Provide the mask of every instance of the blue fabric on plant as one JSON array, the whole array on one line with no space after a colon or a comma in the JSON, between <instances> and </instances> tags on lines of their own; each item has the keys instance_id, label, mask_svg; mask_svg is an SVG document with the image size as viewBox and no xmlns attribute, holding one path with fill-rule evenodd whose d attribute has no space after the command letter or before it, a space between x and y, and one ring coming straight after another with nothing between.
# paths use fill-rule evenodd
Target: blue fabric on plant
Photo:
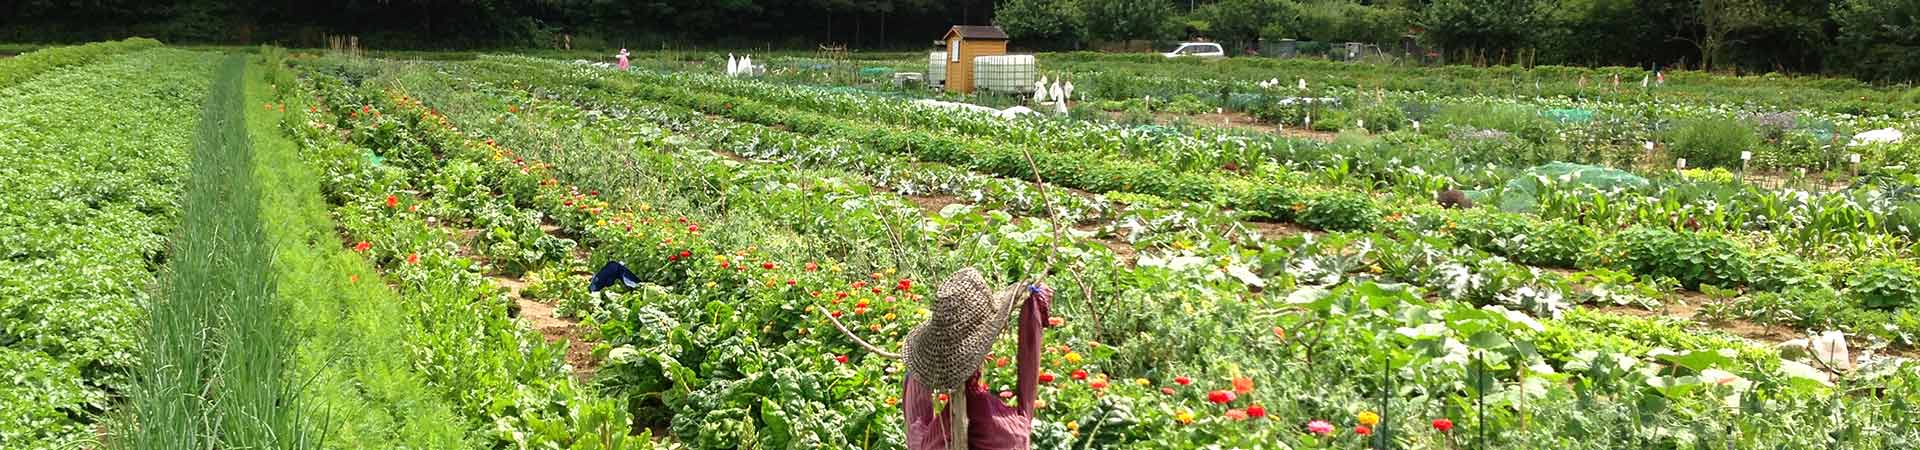
<instances>
[{"instance_id":1,"label":"blue fabric on plant","mask_svg":"<svg viewBox=\"0 0 1920 450\"><path fill-rule=\"evenodd\" d=\"M618 282L622 283L629 288L633 288L639 286L639 278L623 264L617 261L610 261L596 273L590 281L589 292L596 293Z\"/></svg>"}]
</instances>

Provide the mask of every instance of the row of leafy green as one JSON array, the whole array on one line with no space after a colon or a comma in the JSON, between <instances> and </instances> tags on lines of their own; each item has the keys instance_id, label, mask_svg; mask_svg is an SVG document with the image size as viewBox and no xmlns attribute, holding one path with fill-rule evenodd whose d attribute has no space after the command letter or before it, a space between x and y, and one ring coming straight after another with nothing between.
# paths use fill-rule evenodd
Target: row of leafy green
<instances>
[{"instance_id":1,"label":"row of leafy green","mask_svg":"<svg viewBox=\"0 0 1920 450\"><path fill-rule=\"evenodd\" d=\"M1286 178L1312 177L1317 184L1345 185L1362 191L1390 187L1419 198L1450 186L1485 186L1497 192L1515 187L1538 185L1528 167L1551 161L1601 159L1630 161L1641 153L1639 140L1598 139L1601 134L1569 135L1560 139L1583 144L1565 147L1537 145L1523 139L1488 139L1394 133L1379 139L1351 133L1331 144L1214 132L1185 134L1164 130L1119 128L1066 121L1006 121L996 118L911 107L890 98L756 83L689 74L663 77L642 73L637 76L667 84L695 86L721 94L705 107L717 114L756 116L768 108L783 116L755 119L761 121L786 119L784 105L855 124L910 124L929 133L939 146L954 142L979 146L1030 146L1044 154L1086 154L1089 158L1152 161L1167 170L1164 174L1136 171L1139 176L1213 174L1224 168L1265 175L1264 171L1293 170ZM1920 206L1909 200L1877 201L1879 189L1863 188L1841 194L1812 197L1796 192L1710 179L1678 179L1634 189L1582 192L1583 197L1604 197L1622 213L1591 217L1577 209L1533 211L1547 217L1590 222L1601 228L1647 225L1649 217L1666 218L1669 226L1691 221L1703 228L1733 232L1790 231L1791 237L1774 239L1804 254L1821 250L1821 246L1861 234L1870 239L1883 232L1911 236L1920 231ZM1675 148L1736 156L1741 145L1689 127L1678 132L1705 137L1683 139ZM1466 112L1466 127L1497 126L1506 115ZM1010 153L992 162L1014 171L1024 167L1024 160ZM1889 152L1868 152L1897 160L1895 149L1912 147L1875 147ZM961 138L951 138L934 130L958 131ZM965 137L979 138L980 142L965 142Z\"/></svg>"},{"instance_id":2,"label":"row of leafy green","mask_svg":"<svg viewBox=\"0 0 1920 450\"><path fill-rule=\"evenodd\" d=\"M320 168L325 197L351 249L372 260L404 301L398 308L366 303L389 296L363 290L352 294L354 309L324 314L383 323L361 323L346 331L371 333L349 340L365 347L340 349L373 367L340 367L324 361L308 361L337 389L372 381L380 386L359 402L390 410L385 414L354 416L342 421L339 448L393 445L397 440L432 447L503 447L591 449L652 448L645 432L633 437L626 409L576 382L563 360L566 345L548 342L515 320L503 290L484 276L494 269L462 254L449 226L472 226L484 210L505 210L536 195L554 195L555 186L534 181L512 186L443 176L449 165L472 164L477 146L454 147L450 129L422 127L443 120L428 114L418 104L353 80L303 69L307 88L281 97L292 102L294 111L310 97L318 100L289 124L305 159ZM391 352L405 357L403 362L366 352ZM397 108L406 114L380 114ZM406 398L422 399L422 403L402 402Z\"/></svg>"},{"instance_id":3,"label":"row of leafy green","mask_svg":"<svg viewBox=\"0 0 1920 450\"><path fill-rule=\"evenodd\" d=\"M166 242L180 220L180 195L186 181L187 153L212 71L211 57L172 49L154 49L108 58L96 64L60 71L0 90L0 177L9 180L0 193L0 318L0 377L9 380L0 389L0 448L37 448L91 441L95 423L130 386L129 372L138 362L140 306L149 302L155 270L171 261Z\"/></svg>"},{"instance_id":4,"label":"row of leafy green","mask_svg":"<svg viewBox=\"0 0 1920 450\"><path fill-rule=\"evenodd\" d=\"M1223 202L1266 213L1270 218L1331 230L1367 230L1379 225L1392 209L1369 197L1337 192L1315 193L1324 189L1193 173L1176 174L1151 163L1093 160L1070 153L1037 152L1034 156L1046 177L1064 185L1098 192L1131 191L1192 200ZM1534 240L1561 249L1562 253L1525 262L1572 268L1576 261L1590 262L1578 267L1613 267L1652 277L1669 277L1690 288L1705 283L1725 287L1765 284L1774 274L1751 274L1744 262L1757 252L1747 250L1699 261L1703 266L1636 264L1631 260L1676 261L1703 258L1680 258L1678 244L1650 248L1628 246L1625 239L1610 239L1622 244L1596 247L1584 244L1606 236L1594 230L1601 224L1637 225L1679 230L1688 223L1712 225L1747 222L1744 212L1719 210L1711 215L1701 214L1702 207L1669 201L1643 201L1636 204L1574 208L1562 212L1562 217L1594 222L1580 226L1549 226ZM912 128L900 129L777 106L743 97L688 92L687 85L619 84L617 80L588 80L584 83L752 122L783 125L795 131L843 137L894 153L966 166L985 172L1014 177L1031 176L1024 149ZM1747 248L1729 237L1714 233L1674 232L1688 242L1725 250ZM1505 253L1485 242L1463 241L1497 253ZM1846 280L1849 266L1833 266L1841 270L1831 276ZM1651 254L1628 255L1629 251L1659 251ZM1510 224L1535 222L1511 217ZM1872 222L1855 218L1856 227ZM1566 194L1569 199L1586 199L1582 195ZM640 74L642 80L663 79ZM1577 230L1582 233L1568 236L1566 230ZM1597 250L1590 258L1582 254Z\"/></svg>"},{"instance_id":5,"label":"row of leafy green","mask_svg":"<svg viewBox=\"0 0 1920 450\"><path fill-rule=\"evenodd\" d=\"M838 293L814 297L809 288L846 275L825 275L780 254L810 245L767 225L806 225L807 235L872 245L886 231L852 224L871 220L869 198L858 206L841 206L848 198L834 178L764 171L687 153L661 130L640 129L604 137L577 138L588 142L638 142L634 147L556 146L572 142L573 135L600 135L620 120L577 113L572 121L545 122L519 111L548 111L567 107L496 101L484 106L465 105L437 95L429 102L465 124L482 124L476 134L502 133L502 146L525 145L530 155L508 153L508 160L542 153L572 161L555 165L560 176L591 187L616 203L637 193L658 207L646 213L613 213L611 218L586 211L555 215L567 226L590 229L587 241L638 268L646 279L664 286L625 298L632 301L631 318L610 328L636 327L633 332L608 331L621 346L606 373L634 391L635 398L680 406L675 409L696 416L675 418L675 434L699 448L736 448L758 441L761 446L784 447L809 443L800 439L881 438L871 444L876 448L898 448L897 435L870 435L871 408L892 390L870 391L888 365L874 358L850 358L851 374L824 357L809 306L848 312ZM1143 448L1187 448L1211 443L1249 445L1278 439L1304 443L1312 440L1297 426L1312 416L1352 423L1353 410L1373 407L1368 387L1326 381L1351 378L1334 374L1379 373L1370 362L1382 355L1396 367L1419 367L1415 380L1465 380L1457 370L1466 364L1464 353L1409 350L1402 345L1437 344L1456 331L1438 321L1424 328L1437 335L1407 334L1407 340L1357 346L1395 317L1416 321L1410 327L1446 316L1468 335L1491 337L1528 328L1511 316L1474 315L1483 311L1448 302L1442 310L1394 317L1384 311L1423 301L1382 290L1345 290L1275 319L1229 320L1257 316L1279 299L1256 295L1245 302L1218 296L1238 284L1204 280L1208 271L1144 268L1093 272L1098 290L1120 289L1109 308L1135 311L1125 319L1147 328L1136 331L1144 334L1108 346L1073 339L1085 337L1090 321L1078 316L1063 330L1072 348L1089 349L1085 356L1074 351L1048 357L1065 366L1095 372L1089 379L1042 388L1049 403L1038 426L1037 446L1051 448L1132 443ZM1601 435L1632 442L1673 442L1676 430L1686 436L1677 440L1716 439L1710 432L1664 424L1636 428L1629 416L1603 406L1589 414L1534 416L1558 403L1573 409L1574 391L1537 374L1536 382L1523 382L1510 389L1540 387L1558 393L1533 397L1501 386L1520 413L1497 417L1502 428L1532 418L1531 424L1556 424L1502 438L1513 442L1562 442ZM1630 397L1635 411L1659 417L1700 407L1719 409L1720 400L1697 401L1715 378L1664 378L1672 389L1618 389L1647 372L1614 369L1613 360L1600 354L1581 356L1573 367L1601 367L1590 374L1607 380L1608 390ZM1232 406L1204 406L1200 392L1170 382L1181 371L1210 366L1209 375L1194 377L1208 387L1226 386L1229 373L1259 376L1258 388ZM1468 392L1420 389L1387 416L1401 429L1423 424L1430 413L1448 411L1446 398L1468 399ZM890 316L873 321L875 315L897 311L897 302L861 292L862 284L842 285L843 302L856 304L848 317L883 333L901 331ZM1713 351L1677 357L1675 373L1715 373ZM985 227L938 242L983 242L968 238L1026 230L990 216ZM1621 339L1607 345L1565 339L1589 335L1553 327L1549 332L1557 346L1573 343L1571 348L1612 348L1625 345ZM1238 424L1228 407L1244 413L1247 401L1272 405L1271 419ZM1768 410L1758 414L1773 423L1813 423L1829 416L1793 416L1792 409ZM1474 338L1475 343L1528 356L1532 344ZM1764 390L1818 389L1777 375L1766 378ZM1323 335L1263 342L1270 326ZM1848 405L1838 424L1857 420L1886 406ZM1445 443L1444 433L1421 432L1411 442L1430 449ZM1187 294L1175 299L1134 290L1143 285L1171 287ZM1011 255L980 255L994 260L1036 258L1037 252L1002 249ZM1498 363L1516 372L1503 371L1503 381L1525 371L1516 359ZM839 352L853 347L830 332L826 337ZM842 382L814 387L820 374L833 374ZM1767 436L1777 442L1802 442L1815 436ZM850 257L884 261L886 256L854 253ZM1553 437L1554 432L1582 426L1585 431ZM1380 314L1346 314L1380 305ZM876 290L892 280L876 271ZM1154 384L1176 391L1171 396L1153 391ZM724 208L725 215L702 214L706 208ZM1382 253L1416 258L1420 251ZM841 265L823 260L823 273ZM781 277L804 283L781 287ZM964 213L949 220L979 221ZM1029 239L1045 243L1044 229ZM820 198L841 194L840 201L822 202ZM600 167L629 167L609 174ZM1307 402L1279 401L1306 395ZM1614 397L1586 397L1609 403ZM1406 414L1404 407L1427 412Z\"/></svg>"},{"instance_id":6,"label":"row of leafy green","mask_svg":"<svg viewBox=\"0 0 1920 450\"><path fill-rule=\"evenodd\" d=\"M1638 103L1655 101L1707 105L1746 106L1864 115L1899 115L1911 109L1920 99L1913 89L1877 89L1853 79L1827 77L1747 76L1735 77L1695 71L1665 71L1666 83L1642 89L1641 80L1655 81L1651 69L1618 67L1592 68L1553 66L1522 67L1516 66L1473 67L1469 66L1392 66L1306 59L1237 58L1216 62L1134 55L1076 52L1041 55L1044 66L1089 87L1091 98L1120 99L1144 97L1169 98L1183 93L1216 98L1223 86L1243 86L1276 78L1289 84L1304 78L1311 85L1430 93L1449 96L1564 97Z\"/></svg>"},{"instance_id":7,"label":"row of leafy green","mask_svg":"<svg viewBox=\"0 0 1920 450\"><path fill-rule=\"evenodd\" d=\"M121 41L106 41L73 46L45 48L10 58L0 59L0 88L16 85L31 79L41 74L63 67L77 66L99 61L112 56L162 46L159 41L142 38L129 38Z\"/></svg>"}]
</instances>

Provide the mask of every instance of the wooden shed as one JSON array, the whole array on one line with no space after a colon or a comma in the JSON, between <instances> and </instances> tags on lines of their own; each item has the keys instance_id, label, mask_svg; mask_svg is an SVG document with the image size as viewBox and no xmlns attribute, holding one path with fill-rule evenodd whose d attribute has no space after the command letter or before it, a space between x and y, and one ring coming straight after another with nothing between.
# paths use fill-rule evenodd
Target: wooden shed
<instances>
[{"instance_id":1,"label":"wooden shed","mask_svg":"<svg viewBox=\"0 0 1920 450\"><path fill-rule=\"evenodd\" d=\"M972 26L958 25L951 28L941 40L947 50L945 87L948 92L971 93L974 89L973 71L974 57L1006 55L1009 37L999 26Z\"/></svg>"}]
</instances>

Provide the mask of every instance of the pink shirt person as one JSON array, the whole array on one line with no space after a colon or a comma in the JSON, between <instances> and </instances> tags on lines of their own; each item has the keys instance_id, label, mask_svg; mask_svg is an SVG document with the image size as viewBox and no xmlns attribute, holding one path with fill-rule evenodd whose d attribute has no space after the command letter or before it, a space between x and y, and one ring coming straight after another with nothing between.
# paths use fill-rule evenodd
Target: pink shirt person
<instances>
[{"instance_id":1,"label":"pink shirt person","mask_svg":"<svg viewBox=\"0 0 1920 450\"><path fill-rule=\"evenodd\" d=\"M617 66L619 70L624 71L628 70L630 66L629 61L629 54L628 50L623 48L616 56L617 60Z\"/></svg>"},{"instance_id":2,"label":"pink shirt person","mask_svg":"<svg viewBox=\"0 0 1920 450\"><path fill-rule=\"evenodd\" d=\"M1042 285L1030 295L1020 312L1016 361L1016 406L1010 407L982 384L977 370L967 383L968 444L971 450L1024 450L1029 448L1038 384L1043 328L1049 318L1050 302L1053 291ZM951 422L950 411L934 412L933 391L920 383L909 372L905 385L903 405L908 450L946 450L950 434L947 427Z\"/></svg>"}]
</instances>

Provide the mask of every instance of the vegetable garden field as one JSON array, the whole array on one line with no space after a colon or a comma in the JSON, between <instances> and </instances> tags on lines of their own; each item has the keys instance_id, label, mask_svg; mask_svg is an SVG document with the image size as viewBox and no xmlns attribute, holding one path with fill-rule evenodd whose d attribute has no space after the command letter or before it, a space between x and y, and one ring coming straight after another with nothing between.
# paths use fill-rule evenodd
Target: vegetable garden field
<instances>
[{"instance_id":1,"label":"vegetable garden field","mask_svg":"<svg viewBox=\"0 0 1920 450\"><path fill-rule=\"evenodd\" d=\"M906 364L862 349L849 334L893 352L926 319L941 279L970 266L998 285L1045 275L1054 290L1030 444L1041 449L1910 449L1920 441L1920 182L1920 141L1851 143L1864 130L1920 131L1913 95L1846 81L1678 74L1642 89L1636 69L1412 68L1251 59L1206 64L1087 53L1041 55L1046 74L1080 85L1071 113L1012 118L916 105L923 98L1005 105L1020 99L936 94L849 75L865 64L908 70L925 55L837 62L774 55L764 78L724 76L725 52L638 54L634 71L549 55L394 54L387 58L266 47L184 49L136 39L38 50L0 61L0 380L0 449L130 448L906 449L902 404L948 398L902 398ZM1004 338L980 364L987 390L1013 402L1015 345ZM632 270L632 285L589 293L589 279L610 261ZM1473 205L1436 202L1452 189Z\"/></svg>"}]
</instances>

